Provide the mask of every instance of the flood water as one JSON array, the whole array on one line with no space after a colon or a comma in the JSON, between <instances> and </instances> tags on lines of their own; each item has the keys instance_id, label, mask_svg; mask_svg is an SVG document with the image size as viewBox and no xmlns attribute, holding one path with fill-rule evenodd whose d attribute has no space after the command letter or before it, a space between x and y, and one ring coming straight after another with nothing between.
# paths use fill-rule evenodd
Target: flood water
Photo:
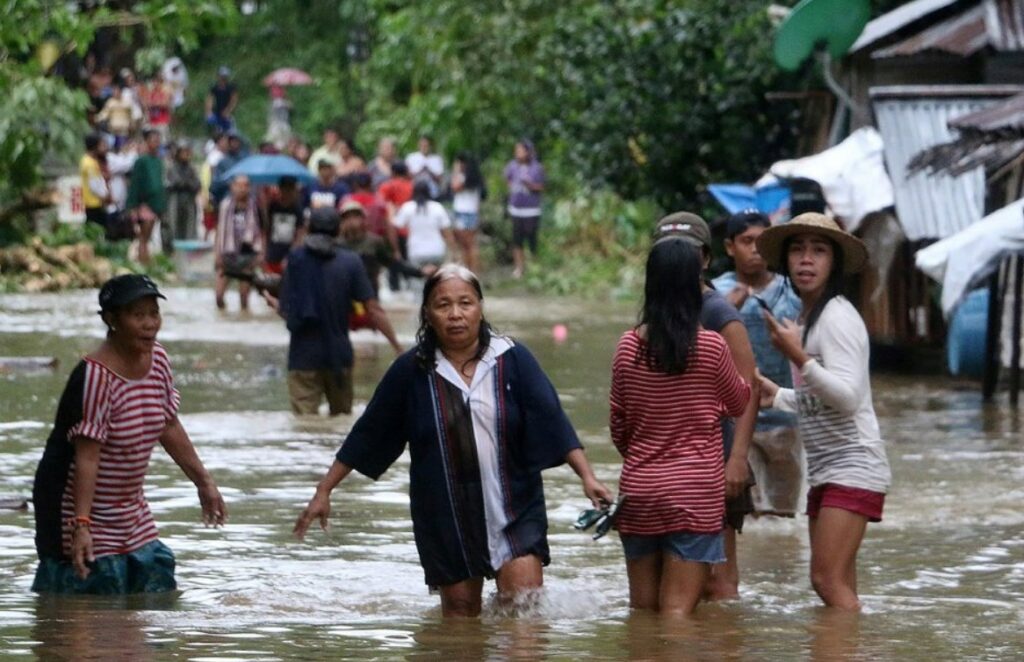
<instances>
[{"instance_id":1,"label":"flood water","mask_svg":"<svg viewBox=\"0 0 1024 662\"><path fill-rule=\"evenodd\" d=\"M194 488L159 447L154 453L146 490L163 539L177 554L179 594L151 599L41 599L29 591L36 562L31 511L0 510L0 658L249 660L300 659L575 659L702 660L735 659L850 660L1020 659L1024 654L1024 417L1002 406L982 407L977 386L938 377L874 376L875 401L895 477L882 524L871 525L859 557L860 592L866 609L857 616L824 610L809 586L806 520L749 520L740 541L742 600L702 606L691 623L629 613L622 551L614 533L597 542L571 528L576 515L586 504L574 475L565 467L545 473L552 557L539 606L514 619L489 603L481 619L442 621L436 596L428 595L417 560L408 511L408 457L404 457L376 483L355 474L335 492L330 533L311 531L304 543L290 537L291 527L354 419L297 419L289 413L284 375L285 329L257 300L253 315L216 313L209 290L171 288L161 338L170 354L182 397L181 419L228 502L231 520L222 530L202 527ZM32 479L67 375L80 356L94 347L102 332L92 291L55 295L0 295L0 356L57 356L58 370L0 374L0 498L30 495ZM607 393L611 355L618 336L634 319L633 305L495 297L486 301L486 313L495 325L529 345L555 384L601 479L614 486L620 463L607 434ZM362 331L357 334L356 405L364 404L393 355L380 339ZM405 345L412 343L415 309L410 300L388 306ZM552 341L551 326L561 321L570 327L565 344Z\"/></svg>"}]
</instances>

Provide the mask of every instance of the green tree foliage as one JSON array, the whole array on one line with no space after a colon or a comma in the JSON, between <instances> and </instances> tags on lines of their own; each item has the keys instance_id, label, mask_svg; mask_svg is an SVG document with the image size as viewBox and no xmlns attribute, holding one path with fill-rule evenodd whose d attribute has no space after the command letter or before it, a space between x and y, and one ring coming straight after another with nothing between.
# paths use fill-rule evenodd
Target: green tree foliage
<instances>
[{"instance_id":1,"label":"green tree foliage","mask_svg":"<svg viewBox=\"0 0 1024 662\"><path fill-rule=\"evenodd\" d=\"M193 125L198 128L203 92L218 64L232 65L244 96L237 117L245 133L258 138L265 127L266 99L258 80L275 67L291 66L306 70L317 79L316 87L289 91L296 108L293 125L300 134L315 142L325 124L339 126L367 152L381 135L396 135L404 149L413 149L418 133L430 133L447 156L465 148L491 160L491 171L508 157L516 137L532 136L556 182L567 192L581 184L611 188L628 199L652 196L665 206L697 205L702 187L710 181L753 179L773 159L790 155L794 106L769 104L763 95L768 90L801 86L802 79L783 77L770 60L772 30L763 0L585 0L570 2L543 0L345 0L264 0L235 35L197 51L189 63L199 91L189 103Z\"/></svg>"},{"instance_id":2,"label":"green tree foliage","mask_svg":"<svg viewBox=\"0 0 1024 662\"><path fill-rule=\"evenodd\" d=\"M54 58L73 53L83 55L98 30L117 30L148 45L185 50L196 48L202 36L230 29L237 13L232 0L122 0L69 2L61 0L1 0L0 5L0 108L0 220L7 219L28 191L40 183L44 157L69 159L81 151L81 138L86 129L85 116L88 101L83 90L71 90L60 80L48 75L47 49Z\"/></svg>"}]
</instances>

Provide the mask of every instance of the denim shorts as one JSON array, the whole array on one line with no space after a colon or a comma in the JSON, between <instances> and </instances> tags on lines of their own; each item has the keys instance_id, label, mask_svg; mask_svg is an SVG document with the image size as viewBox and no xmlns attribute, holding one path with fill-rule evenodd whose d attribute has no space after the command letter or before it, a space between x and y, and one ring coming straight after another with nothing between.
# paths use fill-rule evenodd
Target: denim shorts
<instances>
[{"instance_id":1,"label":"denim shorts","mask_svg":"<svg viewBox=\"0 0 1024 662\"><path fill-rule=\"evenodd\" d=\"M458 212L454 212L454 227L456 230L467 231L477 230L479 223L479 213Z\"/></svg>"},{"instance_id":2,"label":"denim shorts","mask_svg":"<svg viewBox=\"0 0 1024 662\"><path fill-rule=\"evenodd\" d=\"M725 563L724 539L721 532L709 534L678 532L659 535L639 535L619 534L626 558L632 560L661 551L668 551L685 561L708 563Z\"/></svg>"}]
</instances>

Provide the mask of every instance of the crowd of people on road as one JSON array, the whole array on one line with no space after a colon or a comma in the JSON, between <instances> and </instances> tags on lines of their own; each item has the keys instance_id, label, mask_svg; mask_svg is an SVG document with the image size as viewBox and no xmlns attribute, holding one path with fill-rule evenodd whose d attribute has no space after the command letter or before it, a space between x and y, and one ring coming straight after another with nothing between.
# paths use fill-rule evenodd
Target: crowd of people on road
<instances>
[{"instance_id":1,"label":"crowd of people on road","mask_svg":"<svg viewBox=\"0 0 1024 662\"><path fill-rule=\"evenodd\" d=\"M459 261L475 272L481 269L478 237L482 209L489 192L478 159L468 151L456 154L449 169L428 135L420 136L413 151L401 157L394 137L380 138L373 158L364 158L351 139L330 126L323 132L323 143L314 149L291 131L287 118L272 108L290 106L280 86L271 87L271 120L266 139L254 148L238 130L234 118L240 97L230 69L222 66L207 93L204 110L210 137L202 147L201 162L193 158L199 147L188 140L169 140L174 111L183 101L188 79L182 63L175 58L146 83L137 83L130 69L107 81L104 68L89 76L87 87L94 104L90 119L94 132L86 137L80 172L87 220L102 225L111 239L134 239L132 253L144 265L155 252L173 253L175 240L212 240L215 248L218 284L217 305L223 307L226 284L239 270L225 267L246 265L246 270L282 274L287 256L286 245L301 246L310 214L316 208L331 207L340 212L342 206L354 200L363 207L367 233L380 238L392 254L387 261L389 289L399 289L410 272L407 266L434 268L447 260ZM536 253L546 176L531 140L517 141L503 173L507 187L504 214L511 223L513 278L524 276L528 249ZM310 177L287 174L235 186L233 169L252 154L288 156L309 169ZM250 234L253 219L259 228L259 240L228 239L225 233ZM298 206L301 214L281 213L281 206ZM248 201L236 197L247 187ZM298 190L297 203L292 204L292 190ZM243 287L242 308L249 306Z\"/></svg>"}]
</instances>

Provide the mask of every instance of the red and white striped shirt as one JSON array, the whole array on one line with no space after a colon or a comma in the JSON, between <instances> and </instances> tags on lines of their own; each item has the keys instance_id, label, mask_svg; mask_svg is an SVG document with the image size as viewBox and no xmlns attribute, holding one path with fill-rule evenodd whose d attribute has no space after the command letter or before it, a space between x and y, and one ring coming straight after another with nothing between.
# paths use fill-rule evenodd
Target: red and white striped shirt
<instances>
[{"instance_id":1,"label":"red and white striped shirt","mask_svg":"<svg viewBox=\"0 0 1024 662\"><path fill-rule=\"evenodd\" d=\"M738 373L723 339L716 333L700 330L685 371L674 375L650 370L640 352L645 342L632 329L620 338L613 361L610 407L610 426L612 441L624 458L619 490L627 498L616 520L616 527L622 534L655 535L678 532L715 533L722 530L724 511L724 465L721 418L739 416L747 404L751 389Z\"/></svg>"},{"instance_id":2,"label":"red and white striped shirt","mask_svg":"<svg viewBox=\"0 0 1024 662\"><path fill-rule=\"evenodd\" d=\"M131 552L158 538L158 532L142 489L153 448L167 425L176 415L181 398L174 386L169 360L163 347L158 344L154 348L151 368L147 376L138 380L125 379L97 361L87 358L83 402L83 419L68 431L68 442L79 436L100 441L101 445L95 493L90 514L94 553L98 556ZM74 492L75 467L73 460L62 497L63 545L65 554L71 555L71 529L66 522L75 515Z\"/></svg>"}]
</instances>

